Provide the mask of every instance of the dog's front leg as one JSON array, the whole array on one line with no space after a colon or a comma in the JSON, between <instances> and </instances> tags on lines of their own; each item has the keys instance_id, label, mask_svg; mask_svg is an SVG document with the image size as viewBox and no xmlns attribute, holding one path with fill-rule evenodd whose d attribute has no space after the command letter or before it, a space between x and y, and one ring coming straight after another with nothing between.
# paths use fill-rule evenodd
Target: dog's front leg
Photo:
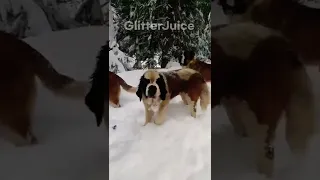
<instances>
[{"instance_id":1,"label":"dog's front leg","mask_svg":"<svg viewBox=\"0 0 320 180\"><path fill-rule=\"evenodd\" d=\"M149 110L149 105L145 103L144 102L145 112L145 123L142 125L144 126L148 124L150 121L151 123L151 120L153 116L154 113L152 113L154 112Z\"/></svg>"},{"instance_id":2,"label":"dog's front leg","mask_svg":"<svg viewBox=\"0 0 320 180\"><path fill-rule=\"evenodd\" d=\"M170 101L170 97L168 97L163 101L161 103L159 109L158 114L154 122L155 124L159 125L163 124L164 120L166 116L167 111L167 107Z\"/></svg>"}]
</instances>

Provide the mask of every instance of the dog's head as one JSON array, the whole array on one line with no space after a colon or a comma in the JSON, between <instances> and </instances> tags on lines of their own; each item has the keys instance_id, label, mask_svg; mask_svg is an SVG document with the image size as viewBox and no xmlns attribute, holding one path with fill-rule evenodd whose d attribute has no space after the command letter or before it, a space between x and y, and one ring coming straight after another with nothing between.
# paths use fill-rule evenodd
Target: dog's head
<instances>
[{"instance_id":1,"label":"dog's head","mask_svg":"<svg viewBox=\"0 0 320 180\"><path fill-rule=\"evenodd\" d=\"M148 70L141 76L140 80L136 94L140 99L141 102L142 97L157 99L159 96L161 100L165 100L167 92L165 79L164 78L163 74L160 73L155 70Z\"/></svg>"}]
</instances>

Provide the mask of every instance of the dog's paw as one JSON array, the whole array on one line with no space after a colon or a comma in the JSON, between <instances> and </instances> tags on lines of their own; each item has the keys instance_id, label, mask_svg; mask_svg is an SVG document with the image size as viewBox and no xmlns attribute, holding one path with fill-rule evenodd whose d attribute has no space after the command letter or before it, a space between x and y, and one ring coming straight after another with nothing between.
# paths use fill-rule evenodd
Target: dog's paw
<instances>
[{"instance_id":1,"label":"dog's paw","mask_svg":"<svg viewBox=\"0 0 320 180\"><path fill-rule=\"evenodd\" d=\"M162 125L164 121L160 119L156 119L154 122L154 124L158 125Z\"/></svg>"}]
</instances>

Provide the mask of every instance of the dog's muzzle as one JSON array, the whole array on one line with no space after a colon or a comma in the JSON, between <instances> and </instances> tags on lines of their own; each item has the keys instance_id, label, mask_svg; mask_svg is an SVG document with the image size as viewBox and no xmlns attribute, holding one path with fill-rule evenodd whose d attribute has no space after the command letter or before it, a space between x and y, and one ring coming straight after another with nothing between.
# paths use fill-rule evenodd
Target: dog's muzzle
<instances>
[{"instance_id":1,"label":"dog's muzzle","mask_svg":"<svg viewBox=\"0 0 320 180\"><path fill-rule=\"evenodd\" d=\"M157 87L153 85L151 85L148 87L147 96L147 97L151 98L155 98L156 93L157 91Z\"/></svg>"}]
</instances>

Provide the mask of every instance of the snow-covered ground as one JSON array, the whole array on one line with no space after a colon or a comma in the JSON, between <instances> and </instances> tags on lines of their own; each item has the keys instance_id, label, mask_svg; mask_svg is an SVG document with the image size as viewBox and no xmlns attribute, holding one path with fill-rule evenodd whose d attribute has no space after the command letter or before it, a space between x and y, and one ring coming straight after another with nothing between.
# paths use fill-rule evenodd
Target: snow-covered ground
<instances>
[{"instance_id":1,"label":"snow-covered ground","mask_svg":"<svg viewBox=\"0 0 320 180\"><path fill-rule=\"evenodd\" d=\"M137 96L123 91L121 95L120 101L122 108L115 109L109 106L109 122L110 130L109 134L110 154L109 158L110 180L125 180L129 179L136 180L188 180L195 179L210 180L211 162L210 156L211 152L210 144L211 134L211 112L209 107L208 111L202 112L198 103L198 108L197 119L192 118L187 108L182 102L181 98L177 97L170 102L167 120L161 127L151 123L146 126L142 126L144 122L144 107ZM128 83L137 86L140 78L144 71L138 70L136 71L131 71L120 74ZM110 127L117 125L115 131Z\"/></svg>"}]
</instances>

